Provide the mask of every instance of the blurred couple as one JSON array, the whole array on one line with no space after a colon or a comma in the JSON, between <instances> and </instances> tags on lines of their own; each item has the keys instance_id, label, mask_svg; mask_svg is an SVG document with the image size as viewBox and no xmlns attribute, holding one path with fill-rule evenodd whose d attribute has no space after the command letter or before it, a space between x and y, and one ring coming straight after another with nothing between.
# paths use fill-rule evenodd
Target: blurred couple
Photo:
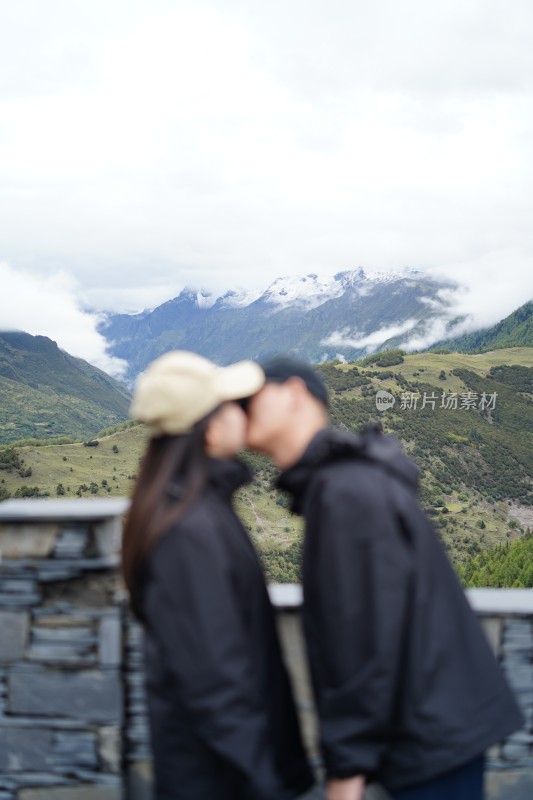
<instances>
[{"instance_id":1,"label":"blurred couple","mask_svg":"<svg viewBox=\"0 0 533 800\"><path fill-rule=\"evenodd\" d=\"M315 797L330 800L362 800L368 786L378 781L395 800L482 800L485 749L521 727L524 720L440 543L417 501L417 471L396 442L373 424L358 434L335 430L328 423L328 394L321 377L306 363L282 356L259 365L249 360L221 368L195 353L175 350L155 360L137 380L131 414L146 424L150 435L123 535L122 566L132 609L144 627L145 676L154 767L154 800L292 800ZM232 508L232 494L253 477L238 455L246 447L269 456L281 471L276 484L292 498L292 509L306 520L302 571L304 633L320 728L324 786L316 785L301 738L297 714L260 562L248 534Z\"/></svg>"}]
</instances>

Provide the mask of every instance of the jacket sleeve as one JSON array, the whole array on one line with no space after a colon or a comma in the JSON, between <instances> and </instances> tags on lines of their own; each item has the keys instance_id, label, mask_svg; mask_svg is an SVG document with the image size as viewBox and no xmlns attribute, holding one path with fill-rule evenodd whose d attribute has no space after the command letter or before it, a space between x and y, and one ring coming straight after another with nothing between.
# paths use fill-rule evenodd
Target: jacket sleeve
<instances>
[{"instance_id":1,"label":"jacket sleeve","mask_svg":"<svg viewBox=\"0 0 533 800\"><path fill-rule=\"evenodd\" d=\"M217 531L210 537L204 530L167 533L166 542L160 542L152 563L154 578L150 583L145 609L146 617L166 653L169 666L175 678L180 701L187 711L192 724L201 740L241 774L250 797L259 800L276 800L287 796L277 776L269 733L266 700L258 685L251 658L251 644L245 628L245 609L241 608L234 588L230 565L223 548L217 543Z\"/></svg>"},{"instance_id":2,"label":"jacket sleeve","mask_svg":"<svg viewBox=\"0 0 533 800\"><path fill-rule=\"evenodd\" d=\"M401 668L410 591L411 560L396 519L373 475L363 475L355 486L343 480L316 487L310 507L306 514L308 522L304 562L304 619L311 670L320 721L321 741L327 774L331 777L345 778L357 774L371 775L376 772L393 731L395 712L401 686Z\"/></svg>"}]
</instances>

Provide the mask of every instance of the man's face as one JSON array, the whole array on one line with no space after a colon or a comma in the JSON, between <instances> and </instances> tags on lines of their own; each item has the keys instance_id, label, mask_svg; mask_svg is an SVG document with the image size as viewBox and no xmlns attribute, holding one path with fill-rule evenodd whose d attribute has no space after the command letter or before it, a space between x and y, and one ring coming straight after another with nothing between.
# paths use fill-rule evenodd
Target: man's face
<instances>
[{"instance_id":1,"label":"man's face","mask_svg":"<svg viewBox=\"0 0 533 800\"><path fill-rule=\"evenodd\" d=\"M267 453L270 453L270 443L278 440L290 422L292 405L291 389L290 382L280 383L271 382L267 384L250 399L247 408L248 421L247 436L247 447Z\"/></svg>"}]
</instances>

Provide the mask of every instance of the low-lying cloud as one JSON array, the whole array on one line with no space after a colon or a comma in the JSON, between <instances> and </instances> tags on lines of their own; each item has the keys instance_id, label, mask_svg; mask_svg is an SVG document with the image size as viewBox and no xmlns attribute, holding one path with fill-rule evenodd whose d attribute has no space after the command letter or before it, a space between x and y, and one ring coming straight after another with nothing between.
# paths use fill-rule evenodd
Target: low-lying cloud
<instances>
[{"instance_id":1,"label":"low-lying cloud","mask_svg":"<svg viewBox=\"0 0 533 800\"><path fill-rule=\"evenodd\" d=\"M366 335L354 334L346 330L335 332L322 341L322 344L343 347L350 347L356 349L360 349L364 348L368 353L375 351L381 345L391 338L402 335L416 326L417 319L409 319L403 322L380 328Z\"/></svg>"},{"instance_id":2,"label":"low-lying cloud","mask_svg":"<svg viewBox=\"0 0 533 800\"><path fill-rule=\"evenodd\" d=\"M418 299L432 311L432 316L422 322L412 319L366 333L345 330L333 332L322 344L366 350L367 354L378 350L389 339L413 332L402 339L401 347L407 351L423 350L438 342L495 325L533 297L533 258L511 249L502 251L490 253L478 259L451 264L444 264L437 268L422 270L427 276L456 283L455 287L442 287L433 298L422 297Z\"/></svg>"},{"instance_id":3,"label":"low-lying cloud","mask_svg":"<svg viewBox=\"0 0 533 800\"><path fill-rule=\"evenodd\" d=\"M82 358L117 378L123 374L127 366L125 362L108 354L106 341L97 330L99 316L83 309L76 294L76 287L71 277L63 273L47 275L16 269L6 263L0 262L0 330L19 330L35 335L44 335L57 342L58 346L74 356Z\"/></svg>"}]
</instances>

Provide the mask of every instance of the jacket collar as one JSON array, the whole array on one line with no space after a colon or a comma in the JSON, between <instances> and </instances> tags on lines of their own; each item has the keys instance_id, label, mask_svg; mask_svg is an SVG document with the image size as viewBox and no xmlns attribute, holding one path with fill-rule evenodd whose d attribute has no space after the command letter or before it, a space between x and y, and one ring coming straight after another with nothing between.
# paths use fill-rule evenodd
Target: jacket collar
<instances>
[{"instance_id":1,"label":"jacket collar","mask_svg":"<svg viewBox=\"0 0 533 800\"><path fill-rule=\"evenodd\" d=\"M416 491L418 484L418 470L414 464L404 453L398 441L392 437L383 435L380 423L370 423L363 430L356 434L325 427L314 436L298 461L280 474L277 483L278 488L289 492L292 496L292 510L300 514L303 505L303 501L306 490L317 469L329 463L345 460L360 459L380 464L383 469L393 474Z\"/></svg>"},{"instance_id":2,"label":"jacket collar","mask_svg":"<svg viewBox=\"0 0 533 800\"><path fill-rule=\"evenodd\" d=\"M222 494L230 496L239 488L252 480L252 472L244 462L239 459L225 459L209 458L209 473L208 484L212 486Z\"/></svg>"},{"instance_id":3,"label":"jacket collar","mask_svg":"<svg viewBox=\"0 0 533 800\"><path fill-rule=\"evenodd\" d=\"M245 463L238 459L221 459L209 457L207 464L207 477L206 486L211 488L219 494L229 498L239 488L252 480L253 476L251 471ZM178 500L182 497L185 490L183 475L177 474L168 485L166 490L169 495Z\"/></svg>"}]
</instances>

